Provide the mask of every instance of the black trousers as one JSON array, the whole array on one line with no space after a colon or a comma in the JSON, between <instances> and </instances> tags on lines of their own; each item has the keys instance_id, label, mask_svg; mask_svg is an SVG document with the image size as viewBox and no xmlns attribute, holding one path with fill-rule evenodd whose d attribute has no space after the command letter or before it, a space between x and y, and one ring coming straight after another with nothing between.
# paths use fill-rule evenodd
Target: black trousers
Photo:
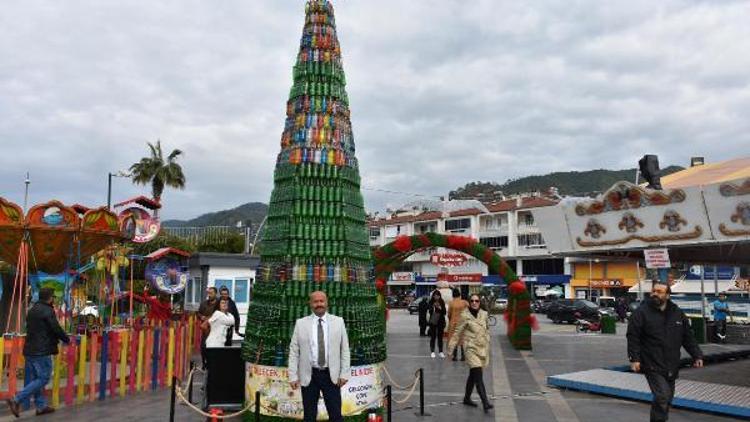
<instances>
[{"instance_id":1,"label":"black trousers","mask_svg":"<svg viewBox=\"0 0 750 422\"><path fill-rule=\"evenodd\" d=\"M207 335L204 335L201 340L201 347L200 347L202 362L202 369L207 369L208 365L207 358L206 345Z\"/></svg>"},{"instance_id":2,"label":"black trousers","mask_svg":"<svg viewBox=\"0 0 750 422\"><path fill-rule=\"evenodd\" d=\"M483 371L482 367L477 367L473 368L470 368L469 374L466 383L464 400L469 401L475 386L483 405L487 406L490 404L489 400L483 380Z\"/></svg>"},{"instance_id":3,"label":"black trousers","mask_svg":"<svg viewBox=\"0 0 750 422\"><path fill-rule=\"evenodd\" d=\"M421 323L419 324L420 332L420 336L424 337L425 335L426 337L427 324L425 323Z\"/></svg>"},{"instance_id":4,"label":"black trousers","mask_svg":"<svg viewBox=\"0 0 750 422\"><path fill-rule=\"evenodd\" d=\"M669 379L666 375L654 372L647 372L645 375L653 395L653 399L651 408L650 417L650 422L663 422L668 420L668 415L674 395L675 389L675 379Z\"/></svg>"},{"instance_id":5,"label":"black trousers","mask_svg":"<svg viewBox=\"0 0 750 422\"><path fill-rule=\"evenodd\" d=\"M325 404L329 417L329 422L343 422L341 411L342 403L340 387L332 382L328 369L321 370L313 368L310 384L306 387L301 387L304 413L304 422L315 422L317 418L319 397L322 391Z\"/></svg>"},{"instance_id":6,"label":"black trousers","mask_svg":"<svg viewBox=\"0 0 750 422\"><path fill-rule=\"evenodd\" d=\"M725 340L727 323L726 319L722 320L716 320L715 322L716 334L716 340L719 342L724 342Z\"/></svg>"},{"instance_id":7,"label":"black trousers","mask_svg":"<svg viewBox=\"0 0 750 422\"><path fill-rule=\"evenodd\" d=\"M440 325L430 325L430 348L431 352L435 352L435 343L437 339L437 341L439 352L443 352L443 342L444 326Z\"/></svg>"}]
</instances>

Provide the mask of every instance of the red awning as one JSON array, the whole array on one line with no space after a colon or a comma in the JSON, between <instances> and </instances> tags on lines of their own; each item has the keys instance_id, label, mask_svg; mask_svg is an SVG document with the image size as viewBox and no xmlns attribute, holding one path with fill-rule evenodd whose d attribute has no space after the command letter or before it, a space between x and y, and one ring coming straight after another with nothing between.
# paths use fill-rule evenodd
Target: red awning
<instances>
[{"instance_id":1,"label":"red awning","mask_svg":"<svg viewBox=\"0 0 750 422\"><path fill-rule=\"evenodd\" d=\"M161 204L154 200L145 196L137 196L139 197L134 197L119 203L115 204L114 207L119 207L130 204L134 203L140 205L145 208L153 210L161 208Z\"/></svg>"},{"instance_id":2,"label":"red awning","mask_svg":"<svg viewBox=\"0 0 750 422\"><path fill-rule=\"evenodd\" d=\"M170 247L165 247L157 250L147 255L145 258L149 260L154 260L159 259L167 255L173 254L185 257L189 257L191 254L188 252L178 249Z\"/></svg>"}]
</instances>

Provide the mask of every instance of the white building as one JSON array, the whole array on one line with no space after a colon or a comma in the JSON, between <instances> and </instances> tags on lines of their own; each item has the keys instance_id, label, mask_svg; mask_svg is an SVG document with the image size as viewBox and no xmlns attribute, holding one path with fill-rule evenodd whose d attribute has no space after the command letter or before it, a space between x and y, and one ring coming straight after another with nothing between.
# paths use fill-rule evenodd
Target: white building
<instances>
[{"instance_id":1,"label":"white building","mask_svg":"<svg viewBox=\"0 0 750 422\"><path fill-rule=\"evenodd\" d=\"M538 196L529 196L510 199L485 205L478 201L469 200L437 201L422 201L404 206L402 210L383 218L377 218L369 220L370 246L381 246L393 241L398 235L411 235L431 232L470 236L496 251L521 276L530 284L549 287L556 285L565 286L570 274L563 259L551 256L531 212L533 208L556 205L556 201ZM493 277L488 277L486 264L465 254L460 265L450 262L448 266L436 265L434 261L448 262L458 252L436 248L417 252L407 258L388 283L392 291L409 289L414 285L430 286L440 278L460 286L498 283Z\"/></svg>"},{"instance_id":2,"label":"white building","mask_svg":"<svg viewBox=\"0 0 750 422\"><path fill-rule=\"evenodd\" d=\"M240 332L244 332L246 317L253 283L260 258L244 254L201 252L191 255L189 262L190 278L185 293L185 309L191 311L197 311L200 304L206 297L206 291L208 287L215 287L219 289L223 286L228 287L230 296L236 303L240 316Z\"/></svg>"}]
</instances>

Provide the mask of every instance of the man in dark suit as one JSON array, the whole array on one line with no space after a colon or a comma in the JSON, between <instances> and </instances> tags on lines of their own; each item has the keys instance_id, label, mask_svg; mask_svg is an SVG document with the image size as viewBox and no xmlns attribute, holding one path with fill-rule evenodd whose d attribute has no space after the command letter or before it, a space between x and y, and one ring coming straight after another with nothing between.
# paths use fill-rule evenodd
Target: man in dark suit
<instances>
[{"instance_id":1,"label":"man in dark suit","mask_svg":"<svg viewBox=\"0 0 750 422\"><path fill-rule=\"evenodd\" d=\"M238 336L242 337L242 334L240 332L240 317L237 306L233 299L229 295L229 290L226 286L222 286L220 290L220 300L227 300L228 307L228 311L234 318L235 323L233 329L234 330L227 330L227 337L226 341L225 346L231 346L232 344L233 332L236 332Z\"/></svg>"}]
</instances>

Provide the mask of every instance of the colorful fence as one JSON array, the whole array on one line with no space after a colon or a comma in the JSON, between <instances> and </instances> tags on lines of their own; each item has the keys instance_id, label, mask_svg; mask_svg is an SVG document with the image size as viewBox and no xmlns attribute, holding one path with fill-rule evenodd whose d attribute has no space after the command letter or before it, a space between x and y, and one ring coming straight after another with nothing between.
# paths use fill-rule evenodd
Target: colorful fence
<instances>
[{"instance_id":1,"label":"colorful fence","mask_svg":"<svg viewBox=\"0 0 750 422\"><path fill-rule=\"evenodd\" d=\"M60 352L53 357L53 368L52 381L46 393L54 408L62 404L69 406L95 400L103 400L108 396L123 396L170 386L173 375L181 380L188 375L191 357L200 351L200 330L195 318L191 316L186 321L174 322L165 325L118 329L81 336L72 336L69 345L60 345ZM24 337L7 335L0 340L0 400L12 397L23 385L18 379L24 368L23 349Z\"/></svg>"}]
</instances>

